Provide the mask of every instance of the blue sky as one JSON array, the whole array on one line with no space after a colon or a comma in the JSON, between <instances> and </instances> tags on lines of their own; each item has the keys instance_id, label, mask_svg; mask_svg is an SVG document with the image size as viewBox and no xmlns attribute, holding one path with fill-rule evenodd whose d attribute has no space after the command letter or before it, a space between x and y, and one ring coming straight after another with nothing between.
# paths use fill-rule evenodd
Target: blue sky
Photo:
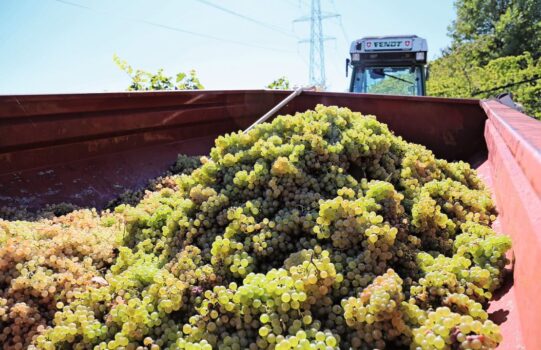
<instances>
[{"instance_id":1,"label":"blue sky","mask_svg":"<svg viewBox=\"0 0 541 350\"><path fill-rule=\"evenodd\" d=\"M121 91L129 85L130 78L113 63L112 57L115 53L135 67L155 72L160 66L169 74L196 69L203 84L210 89L229 89L260 88L284 74L295 84L307 84L309 45L296 43L310 34L308 22L292 24L294 19L309 14L309 0L152 0L0 0L0 94ZM337 19L324 20L324 34L337 39L326 43L325 52L327 82L331 91L344 91L349 83L344 75L344 61L348 56L350 41L360 37L370 35L416 34L428 40L430 58L434 58L451 42L447 35L447 27L455 17L451 0L321 0L323 11L341 14L342 27ZM252 19L244 19L208 5L214 4Z\"/></svg>"}]
</instances>

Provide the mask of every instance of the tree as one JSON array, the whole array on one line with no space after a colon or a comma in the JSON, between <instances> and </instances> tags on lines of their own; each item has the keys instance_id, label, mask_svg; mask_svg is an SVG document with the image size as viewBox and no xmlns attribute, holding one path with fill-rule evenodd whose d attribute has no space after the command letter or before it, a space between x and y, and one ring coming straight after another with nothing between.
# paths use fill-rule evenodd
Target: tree
<instances>
[{"instance_id":1,"label":"tree","mask_svg":"<svg viewBox=\"0 0 541 350\"><path fill-rule=\"evenodd\" d=\"M512 1L510 0L456 0L454 4L456 11L456 20L454 20L449 28L449 35L457 42L461 42L469 40L474 40L481 35L494 34L495 23L497 23L499 19L506 11Z\"/></svg>"},{"instance_id":2,"label":"tree","mask_svg":"<svg viewBox=\"0 0 541 350\"><path fill-rule=\"evenodd\" d=\"M526 52L522 55L502 57L492 60L484 66L477 66L465 60L466 55L462 52L457 52L438 60L431 65L431 79L426 83L430 94L434 96L488 98L507 91L512 92L515 100L523 106L526 113L537 119L541 119L541 71L541 59L534 59L530 53Z\"/></svg>"},{"instance_id":3,"label":"tree","mask_svg":"<svg viewBox=\"0 0 541 350\"><path fill-rule=\"evenodd\" d=\"M541 57L541 0L455 0L455 6L458 16L449 28L449 33L453 40L452 46L459 45L465 42L477 41L480 37L487 36L493 41L493 54L497 57L519 55L526 51L530 52L535 59Z\"/></svg>"},{"instance_id":4,"label":"tree","mask_svg":"<svg viewBox=\"0 0 541 350\"><path fill-rule=\"evenodd\" d=\"M287 77L283 76L275 80L266 86L266 88L270 89L281 90L289 90L290 88L290 83Z\"/></svg>"},{"instance_id":5,"label":"tree","mask_svg":"<svg viewBox=\"0 0 541 350\"><path fill-rule=\"evenodd\" d=\"M427 82L427 90L429 95L453 97L472 97L474 92L478 90L473 81L473 76L478 72L480 68L488 63L492 59L490 55L492 42L488 36L484 36L473 42L468 42L455 46L444 51L441 57L430 63L429 67L430 71L430 78Z\"/></svg>"},{"instance_id":6,"label":"tree","mask_svg":"<svg viewBox=\"0 0 541 350\"><path fill-rule=\"evenodd\" d=\"M500 51L500 56L519 55L526 51L530 52L535 59L541 58L541 0L515 0L512 5L507 8L505 13L501 16L495 25L495 35L497 46Z\"/></svg>"},{"instance_id":7,"label":"tree","mask_svg":"<svg viewBox=\"0 0 541 350\"><path fill-rule=\"evenodd\" d=\"M455 0L457 18L449 28L449 34L453 39L450 47L444 50L441 57L430 63L431 78L426 82L429 95L452 97L467 97L486 98L508 91L513 93L515 100L522 104L527 113L541 119L541 104L538 100L541 93L541 78L541 0Z\"/></svg>"},{"instance_id":8,"label":"tree","mask_svg":"<svg viewBox=\"0 0 541 350\"><path fill-rule=\"evenodd\" d=\"M204 89L204 88L196 74L196 70L192 70L187 74L182 72L177 74L175 78L167 76L163 73L163 69L159 69L157 73L153 74L139 69L135 70L126 61L121 59L115 54L113 60L117 66L129 75L132 81L126 90L131 91L167 90L195 90Z\"/></svg>"}]
</instances>

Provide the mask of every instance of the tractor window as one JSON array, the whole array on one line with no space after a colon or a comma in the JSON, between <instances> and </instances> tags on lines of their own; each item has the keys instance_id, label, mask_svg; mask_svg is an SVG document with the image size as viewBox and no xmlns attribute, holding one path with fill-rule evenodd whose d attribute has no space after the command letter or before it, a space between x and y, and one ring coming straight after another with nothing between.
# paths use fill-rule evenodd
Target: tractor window
<instances>
[{"instance_id":1,"label":"tractor window","mask_svg":"<svg viewBox=\"0 0 541 350\"><path fill-rule=\"evenodd\" d=\"M353 92L371 93L378 94L409 95L422 95L422 76L420 67L388 67L382 68L370 67L363 70L359 68L356 70L354 78Z\"/></svg>"}]
</instances>

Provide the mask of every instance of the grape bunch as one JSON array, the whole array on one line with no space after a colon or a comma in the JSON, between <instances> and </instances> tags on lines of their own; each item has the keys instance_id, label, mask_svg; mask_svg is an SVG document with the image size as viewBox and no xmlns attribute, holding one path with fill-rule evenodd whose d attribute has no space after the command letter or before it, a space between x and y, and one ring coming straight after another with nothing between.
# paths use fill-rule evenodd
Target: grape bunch
<instances>
[{"instance_id":1,"label":"grape bunch","mask_svg":"<svg viewBox=\"0 0 541 350\"><path fill-rule=\"evenodd\" d=\"M57 309L76 299L77 291L92 285L100 285L104 281L103 274L114 261L116 248L121 238L118 234L121 219L110 215L99 216L95 211L80 210L61 217L34 222L15 221L11 222L0 220L0 342L4 349L20 349L28 345L39 333L52 324L52 320Z\"/></svg>"},{"instance_id":2,"label":"grape bunch","mask_svg":"<svg viewBox=\"0 0 541 350\"><path fill-rule=\"evenodd\" d=\"M318 106L312 111L276 117L271 123L262 123L247 133L238 132L218 137L208 157L201 157L199 165L186 158L191 170L171 177L171 184L153 187L136 203L118 205L113 212L101 214L109 226L100 230L111 238L87 244L88 252L75 258L76 247L55 252L56 259L72 261L67 269L76 281L63 288L55 274L30 275L25 261L37 267L48 263L47 253L37 248L16 260L23 264L11 272L10 282L20 288L31 279L39 291L12 295L0 294L0 318L21 336L9 344L15 348L44 349L116 349L129 350L226 349L494 349L502 340L498 326L489 320L485 309L495 290L501 286L511 242L507 236L497 235L491 228L497 213L486 188L467 163L438 160L428 148L404 141L372 116L364 116L345 108ZM10 234L26 244L39 245L35 237L21 232ZM77 236L80 223L76 217L64 225L70 234ZM40 293L53 286L65 294L44 297ZM30 223L10 222L13 227Z\"/></svg>"}]
</instances>

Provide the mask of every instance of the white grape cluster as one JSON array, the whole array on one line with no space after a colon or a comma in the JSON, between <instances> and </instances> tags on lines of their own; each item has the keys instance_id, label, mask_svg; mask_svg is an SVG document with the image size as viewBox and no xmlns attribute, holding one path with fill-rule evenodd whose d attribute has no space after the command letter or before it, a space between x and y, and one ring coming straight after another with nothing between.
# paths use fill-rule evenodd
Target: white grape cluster
<instances>
[{"instance_id":1,"label":"white grape cluster","mask_svg":"<svg viewBox=\"0 0 541 350\"><path fill-rule=\"evenodd\" d=\"M209 155L192 171L171 177L169 185L156 187L144 195L136 205L121 204L100 220L110 224L99 231L120 240L88 241L79 236L80 218L74 217L67 225L74 242L63 240L54 255L73 276L68 287L52 272L29 273L49 263L47 251L38 247L40 238L19 232L13 233L26 249L0 248L0 271L11 271L0 285L0 322L20 337L8 344L14 348L47 349L95 349L150 350L167 349L397 349L494 349L502 339L497 325L489 321L484 306L501 283L511 240L495 234L490 227L497 215L489 194L467 163L439 160L425 147L405 142L372 116L364 116L344 108L319 106L303 113L278 117L271 122L262 124L245 134L240 132L218 137ZM10 222L9 227L31 227L32 223ZM13 295L7 283L27 292Z\"/></svg>"}]
</instances>

